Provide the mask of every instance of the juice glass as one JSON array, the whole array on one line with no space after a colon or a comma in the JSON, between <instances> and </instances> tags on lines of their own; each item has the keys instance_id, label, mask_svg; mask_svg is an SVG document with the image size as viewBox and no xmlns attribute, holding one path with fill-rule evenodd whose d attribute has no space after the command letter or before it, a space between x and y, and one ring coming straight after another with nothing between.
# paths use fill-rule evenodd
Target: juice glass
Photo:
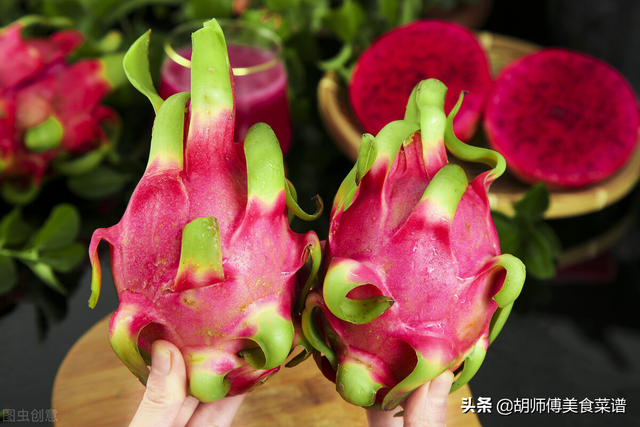
<instances>
[{"instance_id":1,"label":"juice glass","mask_svg":"<svg viewBox=\"0 0 640 427\"><path fill-rule=\"evenodd\" d=\"M234 73L236 109L235 138L238 142L243 140L248 129L255 123L264 122L271 126L278 139L284 154L290 149L292 136L290 114L287 96L287 74L281 58L281 42L278 36L268 29L256 26L248 22L237 20L218 20L225 36L231 66ZM165 99L178 92L190 91L190 79L191 33L202 26L202 21L186 23L175 28L167 37L164 48L168 56L161 67L159 95Z\"/></svg>"}]
</instances>

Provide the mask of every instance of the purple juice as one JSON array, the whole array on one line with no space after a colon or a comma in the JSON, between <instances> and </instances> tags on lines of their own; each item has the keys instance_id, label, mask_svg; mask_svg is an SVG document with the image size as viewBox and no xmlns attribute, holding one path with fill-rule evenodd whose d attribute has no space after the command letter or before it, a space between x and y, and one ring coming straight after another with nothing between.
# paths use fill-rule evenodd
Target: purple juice
<instances>
[{"instance_id":1,"label":"purple juice","mask_svg":"<svg viewBox=\"0 0 640 427\"><path fill-rule=\"evenodd\" d=\"M256 123L263 122L271 126L277 136L283 153L287 153L291 145L291 126L287 95L287 74L281 61L277 61L273 66L265 70L234 77L235 83L236 110L235 137L237 141L243 140L248 129ZM179 64L167 57L161 69L159 94L164 99L176 93L190 91L190 69ZM275 58L275 54L266 50L254 47L229 43L227 47L232 68L244 68L256 66L268 62ZM191 46L177 50L178 54L188 60L191 56Z\"/></svg>"}]
</instances>

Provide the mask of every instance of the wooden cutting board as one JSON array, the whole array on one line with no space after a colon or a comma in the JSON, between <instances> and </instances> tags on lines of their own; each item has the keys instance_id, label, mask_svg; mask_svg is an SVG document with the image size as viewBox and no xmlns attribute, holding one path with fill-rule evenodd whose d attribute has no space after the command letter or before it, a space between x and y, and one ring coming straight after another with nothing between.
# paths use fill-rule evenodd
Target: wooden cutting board
<instances>
[{"instance_id":1,"label":"wooden cutting board","mask_svg":"<svg viewBox=\"0 0 640 427\"><path fill-rule=\"evenodd\" d=\"M112 350L108 341L108 327L109 315L88 331L69 351L58 371L53 390L52 407L57 410L56 427L75 426L111 427L128 426L142 398L145 388L123 364ZM233 423L233 427L256 427L273 426L290 427L303 425L311 427L334 426L367 427L364 410L342 400L332 383L324 378L311 359L292 369L283 369L262 386L248 394ZM462 397L472 397L470 389L466 385L449 396L447 419L448 427L472 427L481 426L476 414L471 413L463 414L461 408Z\"/></svg>"}]
</instances>

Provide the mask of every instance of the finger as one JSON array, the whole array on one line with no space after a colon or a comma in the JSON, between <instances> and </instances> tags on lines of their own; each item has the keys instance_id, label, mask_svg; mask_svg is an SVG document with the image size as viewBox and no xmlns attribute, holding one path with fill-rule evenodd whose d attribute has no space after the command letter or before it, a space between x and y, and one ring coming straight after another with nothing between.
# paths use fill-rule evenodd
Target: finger
<instances>
[{"instance_id":1,"label":"finger","mask_svg":"<svg viewBox=\"0 0 640 427\"><path fill-rule=\"evenodd\" d=\"M402 408L398 407L395 409L390 411L372 410L365 410L369 427L403 427L403 417L394 417L394 415L402 410Z\"/></svg>"},{"instance_id":2,"label":"finger","mask_svg":"<svg viewBox=\"0 0 640 427\"><path fill-rule=\"evenodd\" d=\"M186 371L183 358L179 350L172 344L166 341L155 341L152 346L152 364L146 390L142 401L129 427L144 427L152 425L158 427L172 427L180 412L186 397Z\"/></svg>"},{"instance_id":3,"label":"finger","mask_svg":"<svg viewBox=\"0 0 640 427\"><path fill-rule=\"evenodd\" d=\"M444 373L414 391L409 397L406 402L404 416L404 427L446 427L446 414L448 397L454 377L453 373L449 371L445 371Z\"/></svg>"},{"instance_id":4,"label":"finger","mask_svg":"<svg viewBox=\"0 0 640 427\"><path fill-rule=\"evenodd\" d=\"M174 426L186 426L189 421L192 417L197 408L200 404L199 400L191 396L187 396L186 400L184 401L183 406L178 416L174 422Z\"/></svg>"},{"instance_id":5,"label":"finger","mask_svg":"<svg viewBox=\"0 0 640 427\"><path fill-rule=\"evenodd\" d=\"M239 408L246 395L238 395L240 396L226 397L218 401L207 403L202 403L198 406L187 426L188 427L208 427L212 426L219 427L229 427L231 424Z\"/></svg>"}]
</instances>

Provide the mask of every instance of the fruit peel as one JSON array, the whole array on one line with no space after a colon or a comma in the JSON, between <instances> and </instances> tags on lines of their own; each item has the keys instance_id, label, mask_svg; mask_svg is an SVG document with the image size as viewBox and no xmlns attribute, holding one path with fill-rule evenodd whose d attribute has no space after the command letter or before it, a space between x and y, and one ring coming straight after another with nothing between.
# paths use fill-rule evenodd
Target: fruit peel
<instances>
[{"instance_id":1,"label":"fruit peel","mask_svg":"<svg viewBox=\"0 0 640 427\"><path fill-rule=\"evenodd\" d=\"M523 285L525 277L524 265L515 257L500 253L499 239L491 218L487 193L491 183L505 171L505 160L496 152L462 143L453 133L453 119L461 105L463 93L442 126L445 85L438 80L430 79L418 84L411 96L404 120L390 123L374 137L364 137L358 161L339 189L332 208L329 235L324 248L321 274L322 284L310 292L302 318L303 331L317 352L316 361L326 377L337 383L338 392L350 403L391 411L416 388L447 370L458 371L452 390L464 385L479 368L490 342L496 337ZM448 164L445 148L461 159L485 163L491 168L469 182L460 166ZM371 304L353 305L354 301L375 301L382 298L392 301L370 317ZM369 365L366 376L353 368L358 361ZM345 314L345 302L354 313ZM373 151L370 141L381 142Z\"/></svg>"},{"instance_id":2,"label":"fruit peel","mask_svg":"<svg viewBox=\"0 0 640 427\"><path fill-rule=\"evenodd\" d=\"M94 231L89 250L93 269L91 307L95 306L100 291L101 273L98 246L101 241L110 243L112 273L120 303L111 320L110 339L113 348L129 369L145 383L149 374L143 354L150 353L152 343L158 339L169 340L181 350L186 363L189 392L199 400L206 402L250 391L280 369L295 345L307 345L299 331L299 316L294 307L315 279L314 272L318 271L320 242L314 232L298 235L289 228L287 206L298 206L292 195L295 191L285 177L281 150L274 133L268 126L259 124L250 129L243 144L234 142L234 87L222 30L213 19L193 34L192 92L176 94L160 102L154 88L141 82L149 83L150 79L134 61L146 63L146 57L135 56L147 50L149 33L141 36L125 57L125 67L135 86L143 88L157 112L153 130L149 162L120 222L112 227ZM299 272L308 261L311 265L306 284L299 280Z\"/></svg>"}]
</instances>

